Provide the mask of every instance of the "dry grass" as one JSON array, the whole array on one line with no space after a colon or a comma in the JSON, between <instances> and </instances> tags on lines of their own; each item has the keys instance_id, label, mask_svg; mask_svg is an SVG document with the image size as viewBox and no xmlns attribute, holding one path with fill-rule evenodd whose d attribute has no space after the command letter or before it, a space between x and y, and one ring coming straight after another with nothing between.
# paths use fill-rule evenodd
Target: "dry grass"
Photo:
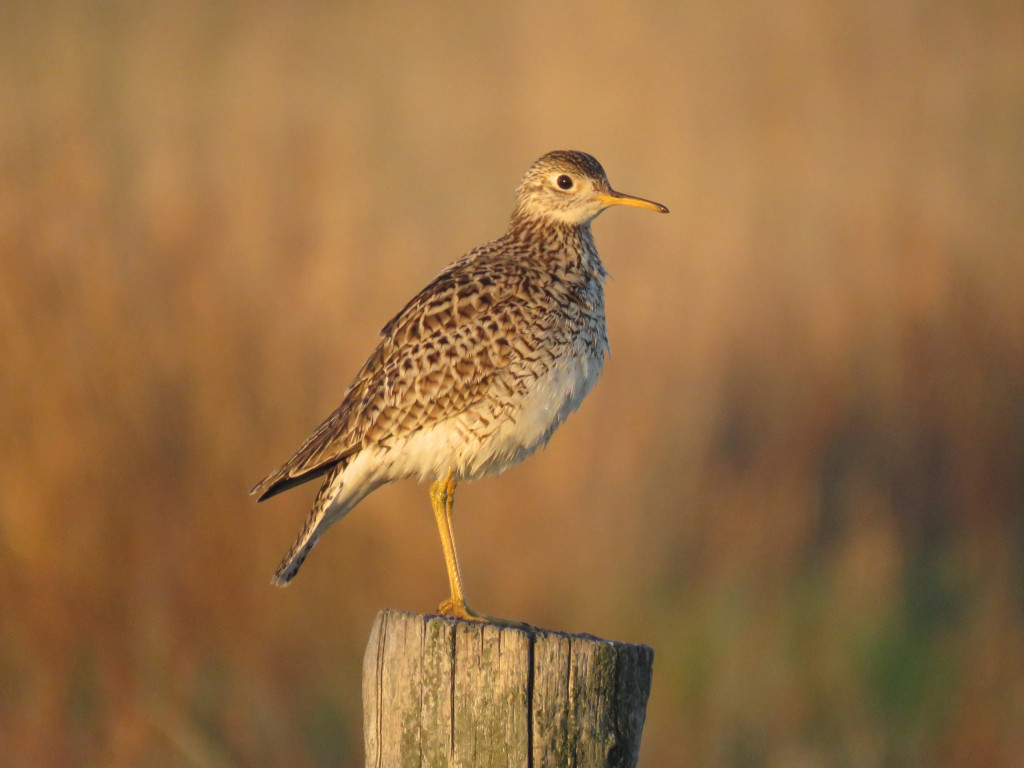
<instances>
[{"instance_id":1,"label":"dry grass","mask_svg":"<svg viewBox=\"0 0 1024 768\"><path fill-rule=\"evenodd\" d=\"M313 3L11 3L0 7L0 747L7 766L353 765L360 760L359 662L374 611L386 605L427 610L444 594L443 566L422 487L384 488L325 539L290 590L272 590L267 579L305 514L311 490L255 507L245 491L332 408L390 312L454 256L501 231L516 180L533 157L558 146L586 149L602 159L616 187L668 203L670 218L615 211L595 226L607 266L613 354L601 385L540 458L461 492L458 528L472 599L480 608L542 624L653 644L658 660L641 764L648 766L1019 766L1024 744L1024 17L1019 3L832 2L519 4L507 8Z\"/></svg>"}]
</instances>

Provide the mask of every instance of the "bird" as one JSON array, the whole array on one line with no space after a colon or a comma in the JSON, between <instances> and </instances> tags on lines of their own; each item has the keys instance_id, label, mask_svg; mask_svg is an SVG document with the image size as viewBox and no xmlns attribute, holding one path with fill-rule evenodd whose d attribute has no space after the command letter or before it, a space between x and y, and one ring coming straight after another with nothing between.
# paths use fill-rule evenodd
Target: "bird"
<instances>
[{"instance_id":1,"label":"bird","mask_svg":"<svg viewBox=\"0 0 1024 768\"><path fill-rule=\"evenodd\" d=\"M503 471L543 447L570 413L576 410L595 384L609 350L604 305L605 268L599 258L591 230L593 219L612 206L629 206L668 214L663 204L614 191L600 162L582 151L550 151L532 163L516 189L514 208L505 234L473 249L444 269L383 327L376 348L349 385L338 408L314 430L292 457L250 490L259 502L314 478L324 478L302 531L274 574L272 584L287 586L323 533L378 487L399 480L431 481L429 494L446 564L450 595L438 608L441 615L468 620L494 620L468 608L453 532L454 495L457 484Z\"/></svg>"}]
</instances>

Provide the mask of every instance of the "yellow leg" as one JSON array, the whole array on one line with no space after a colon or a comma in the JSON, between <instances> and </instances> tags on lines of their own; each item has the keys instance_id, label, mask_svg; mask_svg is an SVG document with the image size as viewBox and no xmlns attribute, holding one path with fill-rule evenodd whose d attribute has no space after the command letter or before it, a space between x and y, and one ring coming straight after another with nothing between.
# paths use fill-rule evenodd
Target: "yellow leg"
<instances>
[{"instance_id":1,"label":"yellow leg","mask_svg":"<svg viewBox=\"0 0 1024 768\"><path fill-rule=\"evenodd\" d=\"M461 572L455 545L452 522L454 499L454 493L457 483L451 479L453 470L449 469L445 477L437 479L430 487L430 495L433 511L440 535L452 597L442 603L439 609L441 614L464 619L479 620L486 619L471 611L466 604L463 588Z\"/></svg>"},{"instance_id":2,"label":"yellow leg","mask_svg":"<svg viewBox=\"0 0 1024 768\"><path fill-rule=\"evenodd\" d=\"M451 597L440 605L439 612L443 615L469 620L485 621L502 625L529 628L528 624L478 614L469 609L465 600L460 566L455 546L452 520L453 516L454 494L457 483L451 479L453 473L450 468L444 478L438 478L430 487L430 497L441 540L451 592Z\"/></svg>"}]
</instances>

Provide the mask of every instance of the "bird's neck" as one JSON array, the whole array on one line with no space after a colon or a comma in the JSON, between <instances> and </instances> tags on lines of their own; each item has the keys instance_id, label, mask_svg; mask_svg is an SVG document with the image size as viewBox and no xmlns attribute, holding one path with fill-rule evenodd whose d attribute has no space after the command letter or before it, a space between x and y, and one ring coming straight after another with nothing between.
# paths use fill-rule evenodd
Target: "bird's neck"
<instances>
[{"instance_id":1,"label":"bird's neck","mask_svg":"<svg viewBox=\"0 0 1024 768\"><path fill-rule=\"evenodd\" d=\"M569 273L603 280L606 272L598 256L589 223L572 225L547 219L513 217L506 237L525 246L524 251L543 263L544 270L552 274Z\"/></svg>"}]
</instances>

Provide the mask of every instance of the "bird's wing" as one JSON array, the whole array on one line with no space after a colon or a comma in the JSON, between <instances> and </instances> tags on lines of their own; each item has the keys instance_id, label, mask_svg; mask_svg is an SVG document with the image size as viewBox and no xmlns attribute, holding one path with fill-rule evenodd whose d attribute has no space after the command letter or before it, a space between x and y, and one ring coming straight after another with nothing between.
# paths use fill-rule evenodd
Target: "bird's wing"
<instances>
[{"instance_id":1,"label":"bird's wing","mask_svg":"<svg viewBox=\"0 0 1024 768\"><path fill-rule=\"evenodd\" d=\"M353 406L364 398L364 391L373 384L372 370L379 364L381 349L379 345L348 389L340 406L325 420L320 424L288 461L258 483L250 492L260 501L320 476L358 452L362 446L351 428Z\"/></svg>"},{"instance_id":2,"label":"bird's wing","mask_svg":"<svg viewBox=\"0 0 1024 768\"><path fill-rule=\"evenodd\" d=\"M519 293L509 275L481 276L480 268L468 269L473 252L441 273L383 328L377 349L357 375L338 409L315 430L290 460L251 490L261 500L318 476L372 444L387 448L397 438L419 430L425 425L459 414L480 401L491 385L496 372L506 369L515 355L529 352L528 341L509 335L509 328L520 326L529 303L517 299ZM515 269L506 262L494 265L497 270Z\"/></svg>"},{"instance_id":3,"label":"bird's wing","mask_svg":"<svg viewBox=\"0 0 1024 768\"><path fill-rule=\"evenodd\" d=\"M376 443L420 429L425 425L456 415L473 406L484 396L495 374L507 368L514 353L510 343L508 329L517 324L523 310L509 281L482 275L479 263L471 267L460 261L441 274L412 300L382 331L382 381L366 414L364 441Z\"/></svg>"}]
</instances>

